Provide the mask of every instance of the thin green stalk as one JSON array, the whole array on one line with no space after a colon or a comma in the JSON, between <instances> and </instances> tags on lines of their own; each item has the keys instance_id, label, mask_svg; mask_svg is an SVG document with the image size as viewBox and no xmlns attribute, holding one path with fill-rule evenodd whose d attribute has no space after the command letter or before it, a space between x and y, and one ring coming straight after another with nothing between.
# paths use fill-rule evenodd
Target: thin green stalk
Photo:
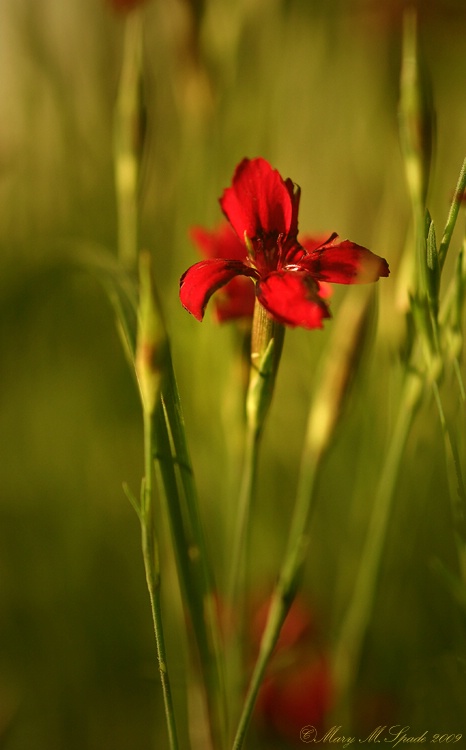
<instances>
[{"instance_id":1,"label":"thin green stalk","mask_svg":"<svg viewBox=\"0 0 466 750\"><path fill-rule=\"evenodd\" d=\"M294 599L309 547L309 537L308 530L311 516L314 508L316 481L335 423L328 422L329 430L320 433L316 440L315 423L315 407L310 413L296 499L285 556L277 584L273 593L267 623L261 640L260 649L249 685L232 750L238 750L242 748L258 694L265 675L268 663L279 638L281 629Z\"/></svg>"},{"instance_id":2,"label":"thin green stalk","mask_svg":"<svg viewBox=\"0 0 466 750\"><path fill-rule=\"evenodd\" d=\"M144 453L145 473L142 497L141 520L143 556L147 583L151 606L160 676L162 687L166 720L170 750L175 750L179 748L171 690L167 666L166 652L160 598L160 591L161 585L158 546L154 525L154 504L152 480L153 472L153 464L152 460L153 444L152 416L150 412L144 410Z\"/></svg>"},{"instance_id":3,"label":"thin green stalk","mask_svg":"<svg viewBox=\"0 0 466 750\"><path fill-rule=\"evenodd\" d=\"M190 465L185 463L186 457L181 460L169 431L171 422L167 415L168 409L161 404L155 416L156 443L157 451L154 455L160 480L164 488L170 525L184 605L191 621L196 645L196 654L203 680L211 730L214 746L225 747L226 701L220 640L214 602L215 589L210 570L200 521L197 517L197 510L192 509L193 496L189 499L179 486L176 468L183 464L185 474L191 474L191 481L194 487ZM193 514L197 520L193 523Z\"/></svg>"},{"instance_id":4,"label":"thin green stalk","mask_svg":"<svg viewBox=\"0 0 466 750\"><path fill-rule=\"evenodd\" d=\"M241 584L245 579L246 556L245 551L248 545L248 533L252 502L255 490L259 449L259 436L254 426L248 425L245 445L243 470L236 517L236 523L229 570L228 599L233 610L237 604L238 594L242 587Z\"/></svg>"},{"instance_id":5,"label":"thin green stalk","mask_svg":"<svg viewBox=\"0 0 466 750\"><path fill-rule=\"evenodd\" d=\"M456 513L456 520L466 517L466 489L462 473L460 456L456 439L452 428L447 423L441 402L437 383L433 383L434 394L439 411L440 420L444 439L446 460L450 452L455 470L456 479L457 483L456 492L458 498L462 504L461 511ZM457 505L456 500L452 496L453 506Z\"/></svg>"},{"instance_id":6,"label":"thin green stalk","mask_svg":"<svg viewBox=\"0 0 466 750\"><path fill-rule=\"evenodd\" d=\"M232 546L227 595L231 620L230 624L236 633L231 645L229 657L230 715L236 720L236 700L239 695L238 687L242 661L241 645L245 624L245 600L244 593L247 589L248 554L250 519L256 488L256 480L262 433L273 395L276 376L280 360L284 338L284 327L275 322L263 306L256 301L251 332L251 350L249 382L246 398L246 428L242 475Z\"/></svg>"},{"instance_id":7,"label":"thin green stalk","mask_svg":"<svg viewBox=\"0 0 466 750\"><path fill-rule=\"evenodd\" d=\"M435 113L432 100L430 79L420 47L417 13L414 7L406 7L403 18L403 28L400 78L399 119L400 140L403 152L406 180L414 215L419 212L423 219L428 188L435 130Z\"/></svg>"},{"instance_id":8,"label":"thin green stalk","mask_svg":"<svg viewBox=\"0 0 466 750\"><path fill-rule=\"evenodd\" d=\"M372 328L369 324L372 317L372 293L356 299L347 299L342 309L332 337L331 344L309 414L307 429L301 464L295 505L284 559L272 598L268 618L236 733L233 750L241 750L256 700L268 663L279 637L281 628L293 602L306 561L310 543L309 526L315 503L317 481L322 463L344 410L348 394Z\"/></svg>"},{"instance_id":9,"label":"thin green stalk","mask_svg":"<svg viewBox=\"0 0 466 750\"><path fill-rule=\"evenodd\" d=\"M254 495L261 436L271 402L284 339L284 327L274 321L262 305L256 302L253 319L251 339L251 360L249 384L246 399L247 426L246 430L243 469L232 549L228 590L230 605L235 611L238 605L238 594L245 576L249 522Z\"/></svg>"},{"instance_id":10,"label":"thin green stalk","mask_svg":"<svg viewBox=\"0 0 466 750\"><path fill-rule=\"evenodd\" d=\"M394 496L402 458L413 421L423 390L422 378L414 373L409 373L407 377L394 430L374 501L365 543L359 564L359 569L353 593L334 652L334 672L339 693L344 702L357 676L357 672L364 640L372 613L381 563Z\"/></svg>"},{"instance_id":11,"label":"thin green stalk","mask_svg":"<svg viewBox=\"0 0 466 750\"><path fill-rule=\"evenodd\" d=\"M453 361L453 368L459 388L461 401L464 402L466 401L466 392L463 381L459 361L455 358Z\"/></svg>"},{"instance_id":12,"label":"thin green stalk","mask_svg":"<svg viewBox=\"0 0 466 750\"><path fill-rule=\"evenodd\" d=\"M463 162L454 195L451 205L443 235L439 249L439 261L440 269L443 268L457 219L461 202L466 190L466 158Z\"/></svg>"},{"instance_id":13,"label":"thin green stalk","mask_svg":"<svg viewBox=\"0 0 466 750\"><path fill-rule=\"evenodd\" d=\"M249 539L250 517L255 491L260 439L257 431L249 425L245 443L244 461L242 479L239 496L233 540L227 592L228 611L230 620L227 627L233 634L230 641L228 671L230 706L228 731L230 736L232 729L231 722L236 722L239 709L239 700L242 690L242 669L243 665L242 640L245 628L245 603L240 594L247 590L247 553L249 546Z\"/></svg>"},{"instance_id":14,"label":"thin green stalk","mask_svg":"<svg viewBox=\"0 0 466 750\"><path fill-rule=\"evenodd\" d=\"M140 255L140 286L137 341L134 363L144 413L152 415L151 434L152 457L161 487L161 495L165 500L164 509L168 518L185 613L191 625L195 647L194 656L202 676L209 717L209 726L214 747L225 747L225 690L222 676L221 655L214 597L215 591L212 574L208 562L206 545L199 515L196 488L188 450L181 408L166 330L152 272L151 256L143 251Z\"/></svg>"},{"instance_id":15,"label":"thin green stalk","mask_svg":"<svg viewBox=\"0 0 466 750\"><path fill-rule=\"evenodd\" d=\"M167 388L163 392L163 401L166 421L170 431L184 494L186 514L196 547L195 552L199 567L203 593L203 617L209 644L212 674L214 674L214 699L217 705L220 736L224 733L223 725L225 721L226 705L224 678L223 656L221 650L217 611L214 601L217 594L213 571L211 566L202 522L199 511L200 506L195 478L186 436L185 424L178 387L171 357L168 364Z\"/></svg>"},{"instance_id":16,"label":"thin green stalk","mask_svg":"<svg viewBox=\"0 0 466 750\"><path fill-rule=\"evenodd\" d=\"M306 532L313 507L315 481L323 453L317 453L311 461L306 461L306 469L302 474L295 507L285 560L279 579L272 596L270 609L264 633L262 637L259 652L250 682L238 726L232 750L241 750L243 745L259 691L271 656L279 638L281 629L294 599L300 575L306 558L309 542Z\"/></svg>"}]
</instances>

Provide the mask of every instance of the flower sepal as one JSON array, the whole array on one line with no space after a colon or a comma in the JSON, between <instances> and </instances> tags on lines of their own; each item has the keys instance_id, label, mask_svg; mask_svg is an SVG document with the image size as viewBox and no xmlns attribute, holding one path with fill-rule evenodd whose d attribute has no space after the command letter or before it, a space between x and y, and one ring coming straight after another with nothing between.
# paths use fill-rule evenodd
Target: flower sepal
<instances>
[{"instance_id":1,"label":"flower sepal","mask_svg":"<svg viewBox=\"0 0 466 750\"><path fill-rule=\"evenodd\" d=\"M248 422L255 425L256 431L259 431L263 423L271 401L274 384L274 377L275 341L272 337L256 372L252 374L247 396L246 407Z\"/></svg>"},{"instance_id":2,"label":"flower sepal","mask_svg":"<svg viewBox=\"0 0 466 750\"><path fill-rule=\"evenodd\" d=\"M426 240L426 268L427 296L429 305L434 321L437 321L439 309L439 297L441 274L438 255L434 222L430 220ZM427 212L427 218L430 219L430 215Z\"/></svg>"},{"instance_id":3,"label":"flower sepal","mask_svg":"<svg viewBox=\"0 0 466 750\"><path fill-rule=\"evenodd\" d=\"M284 339L284 328L281 324L276 323L260 303L256 300L253 323L251 347L251 364L249 385L246 403L246 411L248 424L255 434L259 434L262 428L271 402Z\"/></svg>"}]
</instances>

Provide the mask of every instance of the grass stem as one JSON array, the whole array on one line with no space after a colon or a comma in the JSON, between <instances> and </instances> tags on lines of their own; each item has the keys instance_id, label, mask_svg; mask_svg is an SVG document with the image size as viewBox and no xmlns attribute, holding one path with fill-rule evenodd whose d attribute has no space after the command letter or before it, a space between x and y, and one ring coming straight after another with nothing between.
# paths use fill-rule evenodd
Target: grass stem
<instances>
[{"instance_id":1,"label":"grass stem","mask_svg":"<svg viewBox=\"0 0 466 750\"><path fill-rule=\"evenodd\" d=\"M413 421L423 390L422 380L416 373L409 373L406 379L397 419L375 497L355 585L349 606L343 622L334 652L334 673L341 702L343 706L356 679L365 636L369 625L377 590L377 586L393 501L402 458Z\"/></svg>"}]
</instances>

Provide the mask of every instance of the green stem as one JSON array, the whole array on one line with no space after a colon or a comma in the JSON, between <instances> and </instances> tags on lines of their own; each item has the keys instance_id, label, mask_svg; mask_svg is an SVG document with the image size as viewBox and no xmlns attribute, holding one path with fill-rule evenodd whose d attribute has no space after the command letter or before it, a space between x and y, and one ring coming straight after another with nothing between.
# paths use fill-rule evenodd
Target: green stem
<instances>
[{"instance_id":1,"label":"green stem","mask_svg":"<svg viewBox=\"0 0 466 750\"><path fill-rule=\"evenodd\" d=\"M267 622L235 738L234 750L238 750L242 747L254 706L268 663L279 637L281 628L292 604L303 572L310 544L309 526L315 503L317 482L323 461L343 412L352 381L358 366L370 326L368 324L372 307L371 303L372 295L361 296L357 304L352 300L341 312L338 325L333 334L331 347L328 353L320 384L315 394L309 413L294 510L284 559L272 599Z\"/></svg>"},{"instance_id":2,"label":"green stem","mask_svg":"<svg viewBox=\"0 0 466 750\"><path fill-rule=\"evenodd\" d=\"M241 646L245 623L245 599L244 594L247 590L248 554L251 509L254 501L258 463L262 432L272 399L276 376L282 351L284 336L284 327L274 321L262 305L256 302L251 333L251 352L249 382L246 398L246 413L247 421L243 462L243 467L232 547L232 551L227 592L230 615L230 626L236 633L230 649L229 670L228 674L231 698L230 714L236 720L236 699L239 694L239 688L242 659Z\"/></svg>"},{"instance_id":3,"label":"green stem","mask_svg":"<svg viewBox=\"0 0 466 750\"><path fill-rule=\"evenodd\" d=\"M466 540L466 490L462 472L460 456L454 431L451 425L448 424L443 407L437 381L432 381L432 387L438 411L443 436L445 457L445 461L447 469L452 461L454 467L456 482L456 488L453 487L452 481L448 481L453 521L456 530L455 539L458 555L458 559L460 570L464 571L462 560L464 555L464 548Z\"/></svg>"},{"instance_id":4,"label":"green stem","mask_svg":"<svg viewBox=\"0 0 466 750\"><path fill-rule=\"evenodd\" d=\"M423 390L422 380L416 373L407 375L399 412L373 506L365 543L359 565L359 570L351 599L334 652L334 672L339 693L344 703L357 676L357 672L364 640L370 620L376 593L376 589L398 475L407 440Z\"/></svg>"},{"instance_id":5,"label":"green stem","mask_svg":"<svg viewBox=\"0 0 466 750\"><path fill-rule=\"evenodd\" d=\"M283 345L284 327L274 321L262 305L256 302L253 319L251 341L251 359L249 383L246 399L247 428L246 429L243 471L239 497L238 510L232 548L232 554L228 589L230 605L234 611L238 603L240 584L244 579L246 568L247 544L249 521L254 494L261 435L273 395L275 380Z\"/></svg>"},{"instance_id":6,"label":"green stem","mask_svg":"<svg viewBox=\"0 0 466 750\"><path fill-rule=\"evenodd\" d=\"M444 232L439 249L439 261L440 269L443 268L453 233L461 204L466 188L466 158L463 162L462 166L448 216Z\"/></svg>"},{"instance_id":7,"label":"green stem","mask_svg":"<svg viewBox=\"0 0 466 750\"><path fill-rule=\"evenodd\" d=\"M152 454L153 431L152 426L152 415L144 410L144 438L145 474L143 490L141 514L142 545L146 579L150 599L161 683L162 687L166 720L170 750L178 750L179 746L178 742L170 683L167 668L166 652L161 608L160 593L161 585L158 547L154 525L153 491L152 480L153 471Z\"/></svg>"},{"instance_id":8,"label":"green stem","mask_svg":"<svg viewBox=\"0 0 466 750\"><path fill-rule=\"evenodd\" d=\"M287 549L277 585L272 596L270 609L258 656L249 685L233 746L233 750L242 748L259 690L263 681L269 660L278 641L281 629L294 599L299 580L306 558L309 545L309 538L306 532L314 505L315 491L315 481L325 450L312 450L310 455L308 451L310 441L308 436L304 453L295 507L289 535Z\"/></svg>"},{"instance_id":9,"label":"green stem","mask_svg":"<svg viewBox=\"0 0 466 750\"><path fill-rule=\"evenodd\" d=\"M289 597L284 581L280 579L272 598L266 626L261 642L260 649L248 689L233 745L231 750L240 750L243 745L259 690L263 681L268 662L278 640L281 628L287 615L292 602Z\"/></svg>"},{"instance_id":10,"label":"green stem","mask_svg":"<svg viewBox=\"0 0 466 750\"><path fill-rule=\"evenodd\" d=\"M254 495L256 480L259 449L259 436L254 426L248 425L245 445L244 464L236 517L236 523L232 548L228 589L228 600L233 611L235 611L242 582L244 583L246 563L246 551L248 544L248 533L252 502Z\"/></svg>"},{"instance_id":11,"label":"green stem","mask_svg":"<svg viewBox=\"0 0 466 750\"><path fill-rule=\"evenodd\" d=\"M242 748L259 690L263 681L269 660L278 641L281 629L293 601L308 550L309 538L306 532L314 505L316 478L326 447L325 439L317 445L314 436L313 419L309 418L308 429L303 455L296 500L286 551L278 582L273 593L266 626L261 641L259 652L250 682L234 741L233 750Z\"/></svg>"},{"instance_id":12,"label":"green stem","mask_svg":"<svg viewBox=\"0 0 466 750\"><path fill-rule=\"evenodd\" d=\"M239 710L239 698L242 692L242 640L245 629L245 602L240 593L247 591L247 558L249 546L249 535L251 508L254 499L259 451L259 433L249 424L246 437L243 471L237 510L233 540L227 592L228 612L229 619L227 629L233 634L230 641L228 668L228 681L230 700L230 722L236 722ZM232 728L229 723L229 736Z\"/></svg>"},{"instance_id":13,"label":"green stem","mask_svg":"<svg viewBox=\"0 0 466 750\"><path fill-rule=\"evenodd\" d=\"M221 651L218 619L215 598L216 590L200 516L196 485L187 444L182 411L172 362L169 356L167 363L166 379L162 391L163 409L160 405L155 418L157 452L155 456L164 487L181 588L187 612L191 619L196 647L206 695L212 739L215 746L226 747L226 697L223 655Z\"/></svg>"},{"instance_id":14,"label":"green stem","mask_svg":"<svg viewBox=\"0 0 466 750\"><path fill-rule=\"evenodd\" d=\"M247 565L246 558L249 521L254 494L261 435L273 395L275 381L284 340L284 327L274 321L262 305L256 302L253 319L251 341L251 359L249 383L246 401L247 426L246 431L243 469L234 536L228 589L230 606L236 609L240 585L244 578Z\"/></svg>"}]
</instances>

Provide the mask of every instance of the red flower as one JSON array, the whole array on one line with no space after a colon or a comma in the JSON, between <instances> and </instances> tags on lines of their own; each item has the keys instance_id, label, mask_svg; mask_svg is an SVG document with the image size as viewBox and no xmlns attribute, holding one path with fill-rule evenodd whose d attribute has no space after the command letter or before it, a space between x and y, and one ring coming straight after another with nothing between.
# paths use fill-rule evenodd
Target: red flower
<instances>
[{"instance_id":1,"label":"red flower","mask_svg":"<svg viewBox=\"0 0 466 750\"><path fill-rule=\"evenodd\" d=\"M214 229L210 231L200 227L193 227L190 231L190 237L204 256L210 259L221 259L246 261L247 257L245 245L227 222L223 222ZM254 286L246 276L236 276L221 289L214 297L216 316L220 323L234 319L252 317L255 301ZM301 241L303 247L318 247L327 239L328 234L318 237L304 237ZM323 282L318 282L320 297L325 298L331 296L332 290L330 284Z\"/></svg>"},{"instance_id":2,"label":"red flower","mask_svg":"<svg viewBox=\"0 0 466 750\"><path fill-rule=\"evenodd\" d=\"M194 265L183 274L180 281L180 296L183 306L198 319L202 320L206 306L213 293L238 277L248 277L255 282L255 296L276 321L283 324L308 328L322 327L322 320L331 315L319 291L319 281L349 284L375 281L381 276L388 276L389 270L386 261L365 248L348 241L340 241L335 233L325 238L307 239L306 244L297 242L300 189L289 179L285 180L262 157L253 160L245 159L239 164L234 175L232 187L226 189L220 201L221 208L235 231L242 248L241 255L211 257Z\"/></svg>"},{"instance_id":3,"label":"red flower","mask_svg":"<svg viewBox=\"0 0 466 750\"><path fill-rule=\"evenodd\" d=\"M252 317L255 299L254 287L245 276L236 276L219 291L214 297L216 316L219 322L223 322L234 319ZM210 259L233 259L242 261L245 257L245 249L243 244L227 222L222 222L218 227L211 231L198 227L192 228L190 232L191 238L204 256Z\"/></svg>"},{"instance_id":4,"label":"red flower","mask_svg":"<svg viewBox=\"0 0 466 750\"><path fill-rule=\"evenodd\" d=\"M300 730L307 725L313 725L320 731L324 728L327 717L332 706L334 695L329 659L319 642L316 623L313 614L302 600L298 598L294 602L286 619L266 676L259 693L255 709L255 719L268 734L273 734L288 742L301 746ZM265 604L258 612L253 622L253 641L258 643L266 622L269 603Z\"/></svg>"}]
</instances>

